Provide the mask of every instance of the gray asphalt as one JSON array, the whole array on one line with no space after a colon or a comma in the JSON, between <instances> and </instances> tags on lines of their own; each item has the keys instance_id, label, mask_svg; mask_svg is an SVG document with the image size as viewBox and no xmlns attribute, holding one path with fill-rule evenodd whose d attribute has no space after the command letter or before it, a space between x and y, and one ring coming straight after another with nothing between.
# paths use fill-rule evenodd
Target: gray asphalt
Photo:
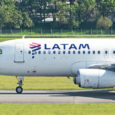
<instances>
[{"instance_id":1,"label":"gray asphalt","mask_svg":"<svg viewBox=\"0 0 115 115\"><path fill-rule=\"evenodd\" d=\"M113 90L82 90L56 90L58 91L54 90L24 90L23 94L16 94L16 92L11 90L12 91L4 90L0 90L0 103L13 103L13 104L17 103L21 103L30 104L37 103L54 104L81 104L98 103L115 103L115 91Z\"/></svg>"}]
</instances>

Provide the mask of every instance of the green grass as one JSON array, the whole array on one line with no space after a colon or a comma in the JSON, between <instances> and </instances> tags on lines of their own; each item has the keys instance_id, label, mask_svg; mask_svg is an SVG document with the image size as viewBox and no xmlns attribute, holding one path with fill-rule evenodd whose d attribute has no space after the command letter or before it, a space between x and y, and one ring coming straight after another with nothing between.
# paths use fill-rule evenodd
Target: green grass
<instances>
[{"instance_id":1,"label":"green grass","mask_svg":"<svg viewBox=\"0 0 115 115\"><path fill-rule=\"evenodd\" d=\"M23 81L24 85L23 86L24 90L82 90L87 88L81 88L77 86L79 85L75 85L73 82L73 79L71 78L69 79L65 77L24 77L24 83ZM16 77L10 76L0 76L0 90L15 90L15 89L18 85L17 86L18 79L17 81ZM105 90L111 89L109 90L114 90L115 88L106 88ZM98 90L103 90L101 89L100 89Z\"/></svg>"},{"instance_id":2,"label":"green grass","mask_svg":"<svg viewBox=\"0 0 115 115\"><path fill-rule=\"evenodd\" d=\"M0 115L115 115L115 104L91 104L79 105L81 104L76 105L70 104L72 105L68 104L0 104Z\"/></svg>"},{"instance_id":3,"label":"green grass","mask_svg":"<svg viewBox=\"0 0 115 115\"><path fill-rule=\"evenodd\" d=\"M38 90L36 89L43 90L45 89L46 90L70 90L83 89L81 88L80 88L76 85L73 84L73 79L71 79L73 78L69 79L65 77L25 77L24 80L24 84L23 86L24 90L27 89ZM4 76L0 76L0 90L15 90L15 89L17 86L17 81L16 77Z\"/></svg>"},{"instance_id":4,"label":"green grass","mask_svg":"<svg viewBox=\"0 0 115 115\"><path fill-rule=\"evenodd\" d=\"M67 36L63 36L57 35L59 36L52 35L54 36L36 36L38 37L34 36L36 37L32 36L34 37L28 37L31 38L37 38L35 39L40 38L53 38L51 39L56 38L62 38L63 39L68 38L69 39L74 38L78 39L76 38L86 38L95 39L93 38L100 39L108 39L106 38L114 39L115 37L115 36L69 36L65 35ZM7 36L3 37L0 37L0 42L4 41L17 39L21 39L21 37L14 37L16 36L12 37ZM25 39L26 39L26 38L25 37Z\"/></svg>"},{"instance_id":5,"label":"green grass","mask_svg":"<svg viewBox=\"0 0 115 115\"><path fill-rule=\"evenodd\" d=\"M109 30L95 29L77 29L73 30L69 29L53 29L47 28L45 29L41 28L43 29L38 28L35 28L31 29L21 29L15 30L9 29L11 30L7 30L5 31L4 29L3 33L0 34L6 34L7 35L8 34L13 35L11 34L24 35L22 34L31 35L38 35L51 34L55 34L53 35L58 34L65 35L69 35L76 34L74 35L79 35L83 34L81 35L92 34L114 34L115 32L115 30Z\"/></svg>"}]
</instances>

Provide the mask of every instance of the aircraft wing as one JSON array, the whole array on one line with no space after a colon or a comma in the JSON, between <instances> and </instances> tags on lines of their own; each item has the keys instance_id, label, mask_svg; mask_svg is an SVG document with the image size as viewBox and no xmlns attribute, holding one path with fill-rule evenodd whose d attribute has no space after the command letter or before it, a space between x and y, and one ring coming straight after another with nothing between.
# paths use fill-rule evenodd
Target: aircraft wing
<instances>
[{"instance_id":1,"label":"aircraft wing","mask_svg":"<svg viewBox=\"0 0 115 115\"><path fill-rule=\"evenodd\" d=\"M115 63L110 63L112 64L94 64L88 67L88 68L99 69L103 69L113 71L115 72Z\"/></svg>"}]
</instances>

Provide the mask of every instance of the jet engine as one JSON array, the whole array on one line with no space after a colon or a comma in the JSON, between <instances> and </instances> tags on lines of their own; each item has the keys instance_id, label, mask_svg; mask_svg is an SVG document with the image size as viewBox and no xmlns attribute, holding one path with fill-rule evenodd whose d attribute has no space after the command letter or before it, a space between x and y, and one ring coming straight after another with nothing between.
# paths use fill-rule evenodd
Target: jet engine
<instances>
[{"instance_id":1,"label":"jet engine","mask_svg":"<svg viewBox=\"0 0 115 115\"><path fill-rule=\"evenodd\" d=\"M77 76L75 77L73 77L74 84L78 84L80 87L85 88L110 88L115 87L115 72L109 71L110 70L95 69L81 69L77 71Z\"/></svg>"}]
</instances>

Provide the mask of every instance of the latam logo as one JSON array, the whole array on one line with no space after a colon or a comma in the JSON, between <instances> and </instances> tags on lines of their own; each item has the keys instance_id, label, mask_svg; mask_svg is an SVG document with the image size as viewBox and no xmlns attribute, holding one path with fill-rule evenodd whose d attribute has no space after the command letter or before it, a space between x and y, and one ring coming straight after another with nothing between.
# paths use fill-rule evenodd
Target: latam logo
<instances>
[{"instance_id":1,"label":"latam logo","mask_svg":"<svg viewBox=\"0 0 115 115\"><path fill-rule=\"evenodd\" d=\"M41 44L36 43L32 43L31 45L30 43L30 47L32 50L32 52L36 51L40 49L41 49Z\"/></svg>"},{"instance_id":2,"label":"latam logo","mask_svg":"<svg viewBox=\"0 0 115 115\"><path fill-rule=\"evenodd\" d=\"M50 49L55 50L59 49L57 50L68 50L66 49L71 50L73 49L74 50L80 49L78 50L83 49L90 49L90 48L89 44L77 44L79 45L73 44L54 44L49 46L48 44L43 44L43 45L36 43L32 43L31 45L30 43L30 48L31 48L33 52L37 50L40 50L42 48L46 50L50 50Z\"/></svg>"}]
</instances>

